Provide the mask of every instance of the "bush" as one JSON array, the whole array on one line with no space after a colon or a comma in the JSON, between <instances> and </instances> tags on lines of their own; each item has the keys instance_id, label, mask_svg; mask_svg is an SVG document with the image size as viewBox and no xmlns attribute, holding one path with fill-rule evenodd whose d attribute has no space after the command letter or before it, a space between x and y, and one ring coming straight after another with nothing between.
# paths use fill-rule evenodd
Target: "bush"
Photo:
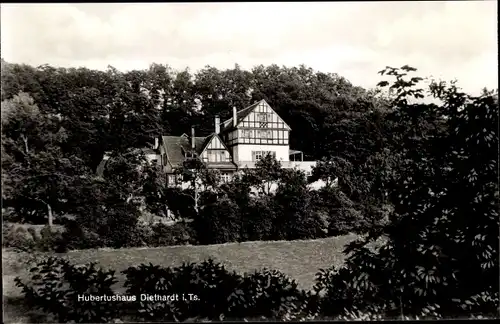
<instances>
[{"instance_id":1,"label":"bush","mask_svg":"<svg viewBox=\"0 0 500 324\"><path fill-rule=\"evenodd\" d=\"M162 223L152 224L149 245L157 247L160 246L171 246L176 245L195 244L195 235L194 231L191 226L189 222L178 222L172 225L167 225Z\"/></svg>"},{"instance_id":2,"label":"bush","mask_svg":"<svg viewBox=\"0 0 500 324\"><path fill-rule=\"evenodd\" d=\"M227 198L224 198L205 206L200 212L200 214L194 221L197 240L202 244L219 244L231 242L237 242L241 241L242 235L242 216L238 205L233 201Z\"/></svg>"},{"instance_id":3,"label":"bush","mask_svg":"<svg viewBox=\"0 0 500 324\"><path fill-rule=\"evenodd\" d=\"M65 224L65 230L62 234L60 243L59 244L69 250L86 249L93 249L103 247L104 243L101 239L98 234L89 230L84 228L74 220L68 220Z\"/></svg>"},{"instance_id":4,"label":"bush","mask_svg":"<svg viewBox=\"0 0 500 324\"><path fill-rule=\"evenodd\" d=\"M33 274L29 283L23 283L19 277L15 278L16 286L21 288L28 306L40 309L45 312L55 316L58 322L108 322L118 316L118 308L116 302L106 301L79 301L79 296L88 295L114 295L111 286L117 282L113 270L105 271L95 267L94 263L78 267L70 264L67 260L51 257L40 262L30 270Z\"/></svg>"},{"instance_id":5,"label":"bush","mask_svg":"<svg viewBox=\"0 0 500 324\"><path fill-rule=\"evenodd\" d=\"M164 268L150 264L130 268L124 271L127 278L125 285L128 294L168 295L179 294L179 300L168 302L141 302L137 304L137 313L142 320L183 321L187 319L204 319L215 320L245 318L291 319L295 316L308 314L307 303L309 295L298 289L295 281L278 271L264 270L243 277L228 271L221 265L210 260L198 264L186 264L176 268ZM197 296L197 300L190 300L188 293Z\"/></svg>"},{"instance_id":6,"label":"bush","mask_svg":"<svg viewBox=\"0 0 500 324\"><path fill-rule=\"evenodd\" d=\"M279 239L273 236L273 223L276 216L276 209L278 208L271 197L263 197L256 199L252 199L248 205L244 210L242 222L244 227L243 235L244 241L274 240Z\"/></svg>"},{"instance_id":7,"label":"bush","mask_svg":"<svg viewBox=\"0 0 500 324\"><path fill-rule=\"evenodd\" d=\"M36 239L36 247L38 251L48 252L53 251L58 253L67 251L67 247L63 243L62 237L62 233L48 226L44 226L40 232L40 236Z\"/></svg>"},{"instance_id":8,"label":"bush","mask_svg":"<svg viewBox=\"0 0 500 324\"><path fill-rule=\"evenodd\" d=\"M18 251L23 252L29 252L31 253L36 251L41 252L66 252L65 246L62 242L62 234L60 230L52 228L47 225L42 228L39 234L37 233L36 228L20 226L13 224L3 224L3 239L2 246L8 248L13 248Z\"/></svg>"},{"instance_id":9,"label":"bush","mask_svg":"<svg viewBox=\"0 0 500 324\"><path fill-rule=\"evenodd\" d=\"M139 222L135 228L128 233L129 240L126 246L129 247L136 247L151 246L151 240L153 235L153 231L151 225L142 223Z\"/></svg>"},{"instance_id":10,"label":"bush","mask_svg":"<svg viewBox=\"0 0 500 324\"><path fill-rule=\"evenodd\" d=\"M19 251L28 252L35 250L36 244L36 234L32 228L28 228L33 231L30 231L23 227L17 226L13 224L5 224L4 222L2 229L3 235L2 246L6 248L13 248Z\"/></svg>"},{"instance_id":11,"label":"bush","mask_svg":"<svg viewBox=\"0 0 500 324\"><path fill-rule=\"evenodd\" d=\"M180 267L172 268L164 268L150 264L129 268L123 272L127 278L125 284L128 293L139 296L143 294L154 295L168 295L177 294L180 299L169 302L160 301L156 302L141 302L137 304L137 314L142 320L183 321L189 318L200 318L218 320L229 315L230 303L229 298L239 285L241 277L228 271L221 265L209 260L199 264L184 264ZM198 300L193 300L195 295Z\"/></svg>"},{"instance_id":12,"label":"bush","mask_svg":"<svg viewBox=\"0 0 500 324\"><path fill-rule=\"evenodd\" d=\"M296 315L305 310L300 307L306 304L307 296L305 292L298 289L295 281L279 271L263 269L250 275L245 275L240 285L230 298L233 304L232 309L233 314L244 314L245 317L255 318L280 319L292 319L292 316Z\"/></svg>"}]
</instances>

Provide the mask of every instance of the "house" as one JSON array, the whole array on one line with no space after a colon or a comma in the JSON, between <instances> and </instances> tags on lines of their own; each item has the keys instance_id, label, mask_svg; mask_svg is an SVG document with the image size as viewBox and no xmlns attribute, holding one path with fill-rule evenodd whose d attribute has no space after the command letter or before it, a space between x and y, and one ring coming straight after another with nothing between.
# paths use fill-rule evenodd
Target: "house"
<instances>
[{"instance_id":1,"label":"house","mask_svg":"<svg viewBox=\"0 0 500 324\"><path fill-rule=\"evenodd\" d=\"M234 106L232 118L221 122L218 116L215 116L213 133L205 137L197 137L193 127L190 135L184 134L180 136L163 136L156 138L152 149L144 149L144 153L149 162L160 163L167 175L169 184L176 184L175 170L180 168L185 160L193 158L201 160L208 169L215 169L220 171L222 179L226 181L230 179L234 173L246 168L255 168L256 162L265 156L270 154L280 161L283 168L296 168L303 171L308 175L316 163L312 161L304 161L302 152L290 149L289 140L291 128L270 106L264 99L238 111ZM105 162L104 160L101 166L101 170Z\"/></svg>"}]
</instances>

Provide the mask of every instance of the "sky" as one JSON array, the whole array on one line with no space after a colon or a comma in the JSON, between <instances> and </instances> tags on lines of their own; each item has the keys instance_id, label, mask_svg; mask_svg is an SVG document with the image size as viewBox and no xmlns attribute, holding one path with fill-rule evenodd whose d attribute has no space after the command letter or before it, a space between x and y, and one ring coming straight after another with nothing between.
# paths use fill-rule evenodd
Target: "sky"
<instances>
[{"instance_id":1,"label":"sky","mask_svg":"<svg viewBox=\"0 0 500 324\"><path fill-rule=\"evenodd\" d=\"M146 68L152 63L167 64L180 71L188 67L193 73L208 65L223 69L234 67L236 63L246 70L254 66L275 64L289 66L305 65L319 71L336 73L346 78L355 85L371 89L381 80L377 72L387 66L401 66L407 64L417 68L420 76L430 76L447 81L457 79L460 87L471 93L477 93L484 87L498 89L497 0L480 1L333 2L227 3L143 3L1 4L1 57L9 62L36 65L49 64L54 66L105 69L109 64L123 71Z\"/></svg>"}]
</instances>

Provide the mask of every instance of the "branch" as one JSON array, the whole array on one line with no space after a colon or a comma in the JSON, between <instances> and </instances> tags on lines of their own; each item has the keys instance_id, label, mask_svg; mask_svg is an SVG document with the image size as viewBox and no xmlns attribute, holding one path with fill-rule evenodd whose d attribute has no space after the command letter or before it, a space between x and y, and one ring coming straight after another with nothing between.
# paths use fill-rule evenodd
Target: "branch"
<instances>
[{"instance_id":1,"label":"branch","mask_svg":"<svg viewBox=\"0 0 500 324\"><path fill-rule=\"evenodd\" d=\"M48 206L51 205L49 204L45 201L43 199L31 197L27 196L23 194L19 194L19 196L20 196L33 200L41 202Z\"/></svg>"}]
</instances>

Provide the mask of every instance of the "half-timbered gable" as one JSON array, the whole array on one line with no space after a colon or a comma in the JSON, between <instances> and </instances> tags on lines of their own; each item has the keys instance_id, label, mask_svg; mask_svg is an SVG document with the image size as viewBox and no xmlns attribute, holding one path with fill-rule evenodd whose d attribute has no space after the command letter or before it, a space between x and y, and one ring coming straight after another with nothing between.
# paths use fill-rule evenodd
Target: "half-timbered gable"
<instances>
[{"instance_id":1,"label":"half-timbered gable","mask_svg":"<svg viewBox=\"0 0 500 324\"><path fill-rule=\"evenodd\" d=\"M287 124L270 106L264 99L242 110L238 111L233 111L233 118L230 119L223 123L222 137L232 153L235 163L240 163L255 162L264 156L269 154L281 161L289 161L289 133L291 129Z\"/></svg>"},{"instance_id":2,"label":"half-timbered gable","mask_svg":"<svg viewBox=\"0 0 500 324\"><path fill-rule=\"evenodd\" d=\"M226 145L225 145L217 134L213 134L207 138L207 142L200 155L203 162L209 163L232 162L231 155Z\"/></svg>"}]
</instances>

